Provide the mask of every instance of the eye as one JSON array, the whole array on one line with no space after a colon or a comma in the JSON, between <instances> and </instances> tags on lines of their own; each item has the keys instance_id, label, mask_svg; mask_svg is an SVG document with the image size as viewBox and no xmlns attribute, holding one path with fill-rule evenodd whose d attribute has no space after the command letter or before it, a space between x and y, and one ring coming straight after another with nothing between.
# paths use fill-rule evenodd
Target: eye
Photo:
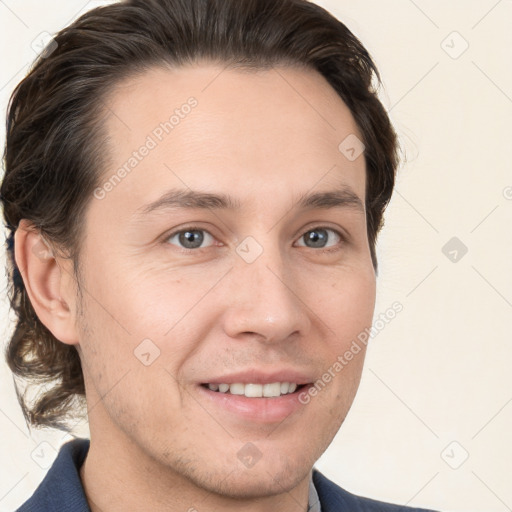
<instances>
[{"instance_id":1,"label":"eye","mask_svg":"<svg viewBox=\"0 0 512 512\"><path fill-rule=\"evenodd\" d=\"M192 226L173 233L165 240L182 248L191 250L204 248L203 243L214 240L213 236L204 229L196 228Z\"/></svg>"},{"instance_id":2,"label":"eye","mask_svg":"<svg viewBox=\"0 0 512 512\"><path fill-rule=\"evenodd\" d=\"M317 227L307 231L298 241L304 241L304 246L315 249L322 249L330 247L334 247L344 240L343 236L335 230L324 227ZM330 251L337 249L328 249ZM331 236L332 233L335 236Z\"/></svg>"},{"instance_id":3,"label":"eye","mask_svg":"<svg viewBox=\"0 0 512 512\"><path fill-rule=\"evenodd\" d=\"M214 245L214 237L207 231L199 227L191 226L170 234L165 241L186 250L202 249ZM323 249L327 252L338 250L337 246L345 240L342 234L333 229L325 227L316 227L303 234L299 241L303 241L303 244L298 243L299 246L304 246L314 249Z\"/></svg>"}]
</instances>

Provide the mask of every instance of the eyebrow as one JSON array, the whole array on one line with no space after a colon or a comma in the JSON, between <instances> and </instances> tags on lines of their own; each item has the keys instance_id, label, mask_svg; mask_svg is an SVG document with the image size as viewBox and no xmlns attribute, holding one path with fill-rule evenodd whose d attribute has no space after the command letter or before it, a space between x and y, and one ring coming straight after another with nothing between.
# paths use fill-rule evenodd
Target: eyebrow
<instances>
[{"instance_id":1,"label":"eyebrow","mask_svg":"<svg viewBox=\"0 0 512 512\"><path fill-rule=\"evenodd\" d=\"M198 209L231 210L240 210L242 205L239 201L231 196L221 193L209 193L191 190L179 189L171 189L154 201L141 207L136 210L136 217L143 217L154 212L172 209ZM303 194L294 203L294 209L316 209L349 208L364 214L365 209L359 196L349 187L345 187L339 190Z\"/></svg>"}]
</instances>

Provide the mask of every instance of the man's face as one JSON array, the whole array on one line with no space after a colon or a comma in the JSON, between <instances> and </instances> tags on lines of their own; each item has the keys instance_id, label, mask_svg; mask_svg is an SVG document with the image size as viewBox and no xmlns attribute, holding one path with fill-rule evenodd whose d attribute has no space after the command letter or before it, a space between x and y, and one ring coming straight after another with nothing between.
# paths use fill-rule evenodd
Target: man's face
<instances>
[{"instance_id":1,"label":"man's face","mask_svg":"<svg viewBox=\"0 0 512 512\"><path fill-rule=\"evenodd\" d=\"M364 155L350 160L337 148L348 135L360 135L349 110L324 79L316 72L285 68L254 72L225 70L212 64L174 70L156 69L122 83L107 100L110 164L101 181L105 184L123 165L128 170L92 198L87 211L82 261L83 315L78 323L77 337L85 375L92 441L108 450L121 452L127 464L139 464L140 470L186 479L203 488L233 496L283 492L302 481L336 434L350 407L358 386L364 358L364 349L304 405L299 398L310 385L320 379L372 321L375 296L375 279L366 232ZM146 206L170 191L229 196L234 204L222 208L219 201L210 201L205 208L190 199L180 206L174 201L145 213ZM354 201L300 204L302 196L335 192L347 199L351 193L360 199L361 209ZM281 393L277 382L298 384L298 390L278 396L248 397L244 395ZM172 129L164 125L176 111ZM193 96L192 108L181 108ZM235 384L225 393L223 384Z\"/></svg>"}]
</instances>

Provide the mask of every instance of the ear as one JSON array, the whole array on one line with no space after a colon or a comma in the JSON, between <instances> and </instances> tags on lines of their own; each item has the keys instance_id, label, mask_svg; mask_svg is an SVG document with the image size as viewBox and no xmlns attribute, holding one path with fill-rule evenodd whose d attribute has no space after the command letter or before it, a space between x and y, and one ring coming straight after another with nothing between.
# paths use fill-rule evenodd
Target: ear
<instances>
[{"instance_id":1,"label":"ear","mask_svg":"<svg viewBox=\"0 0 512 512\"><path fill-rule=\"evenodd\" d=\"M78 339L75 324L76 299L75 288L75 280L69 260L64 260L55 256L51 248L42 237L40 232L30 223L26 219L22 219L14 235L14 242L15 260L23 279L24 285L33 308L39 319L57 339L66 344L77 345Z\"/></svg>"}]
</instances>

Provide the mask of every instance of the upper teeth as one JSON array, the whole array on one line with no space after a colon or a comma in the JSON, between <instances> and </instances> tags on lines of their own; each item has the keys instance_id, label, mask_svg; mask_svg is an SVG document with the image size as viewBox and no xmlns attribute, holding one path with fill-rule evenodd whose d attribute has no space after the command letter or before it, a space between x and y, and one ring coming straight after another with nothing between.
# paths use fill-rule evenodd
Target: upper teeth
<instances>
[{"instance_id":1,"label":"upper teeth","mask_svg":"<svg viewBox=\"0 0 512 512\"><path fill-rule=\"evenodd\" d=\"M229 392L236 395L244 395L247 397L278 397L284 394L293 393L297 387L297 383L281 382L274 382L276 383L260 384L255 384L251 383L247 384L240 383L226 384L208 384L209 390L218 391L224 393Z\"/></svg>"}]
</instances>

